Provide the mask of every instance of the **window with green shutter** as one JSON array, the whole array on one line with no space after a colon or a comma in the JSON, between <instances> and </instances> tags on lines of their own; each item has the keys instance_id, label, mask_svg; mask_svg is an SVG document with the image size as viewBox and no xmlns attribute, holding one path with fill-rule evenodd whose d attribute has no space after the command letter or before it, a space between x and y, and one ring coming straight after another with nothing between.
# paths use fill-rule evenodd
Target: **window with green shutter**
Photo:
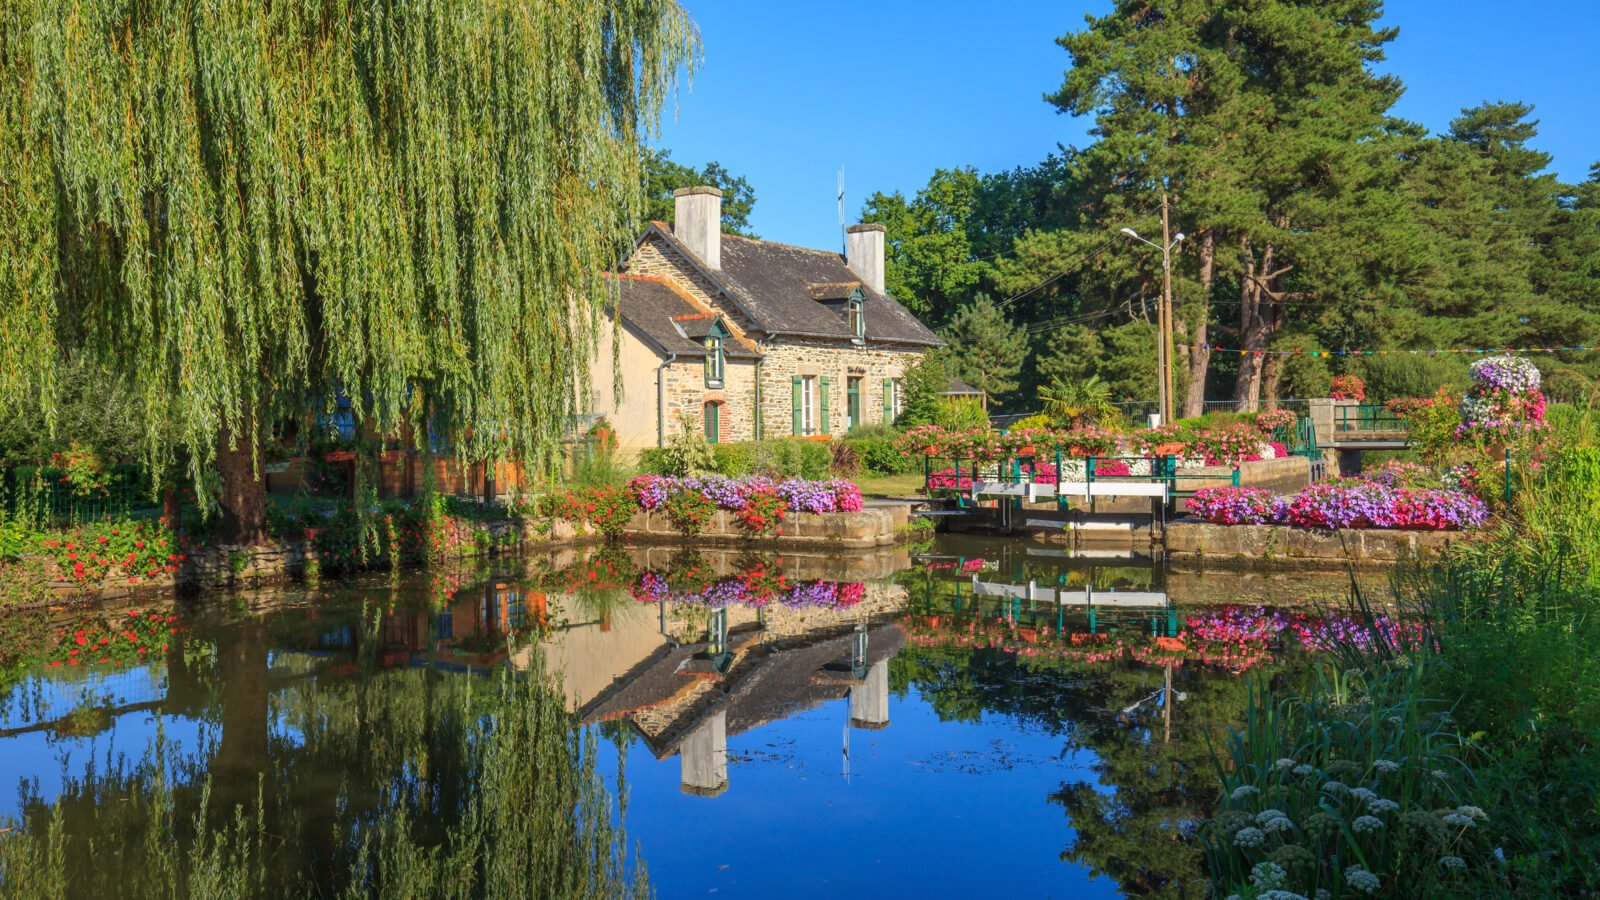
<instances>
[{"instance_id":1,"label":"window with green shutter","mask_svg":"<svg viewBox=\"0 0 1600 900\"><path fill-rule=\"evenodd\" d=\"M803 405L804 401L802 377L797 375L792 379L792 436L800 436L804 434L803 428L804 424Z\"/></svg>"},{"instance_id":2,"label":"window with green shutter","mask_svg":"<svg viewBox=\"0 0 1600 900\"><path fill-rule=\"evenodd\" d=\"M847 413L846 432L856 429L862 425L862 409L861 386L862 378L853 376L847 378Z\"/></svg>"},{"instance_id":3,"label":"window with green shutter","mask_svg":"<svg viewBox=\"0 0 1600 900\"><path fill-rule=\"evenodd\" d=\"M720 404L713 402L709 402L704 405L704 430L707 443L720 443Z\"/></svg>"},{"instance_id":4,"label":"window with green shutter","mask_svg":"<svg viewBox=\"0 0 1600 900\"><path fill-rule=\"evenodd\" d=\"M831 425L829 411L829 380L827 376L821 376L819 383L819 423L814 433L821 434L831 434Z\"/></svg>"},{"instance_id":5,"label":"window with green shutter","mask_svg":"<svg viewBox=\"0 0 1600 900\"><path fill-rule=\"evenodd\" d=\"M896 417L895 412L895 382L891 379L884 379L882 396L883 408L883 425L893 425Z\"/></svg>"}]
</instances>

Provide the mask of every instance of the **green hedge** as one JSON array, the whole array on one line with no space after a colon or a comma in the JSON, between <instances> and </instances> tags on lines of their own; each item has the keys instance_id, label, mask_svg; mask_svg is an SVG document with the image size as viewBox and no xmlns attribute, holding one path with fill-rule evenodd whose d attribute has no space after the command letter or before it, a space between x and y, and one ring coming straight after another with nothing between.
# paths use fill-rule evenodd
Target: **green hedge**
<instances>
[{"instance_id":1,"label":"green hedge","mask_svg":"<svg viewBox=\"0 0 1600 900\"><path fill-rule=\"evenodd\" d=\"M766 474L772 477L818 479L826 477L832 456L829 444L824 442L786 439L754 442L717 444L712 447L716 473L731 477L738 477L751 474ZM640 451L638 463L640 470L648 474L675 474L667 471L665 452L658 449L651 448Z\"/></svg>"}]
</instances>

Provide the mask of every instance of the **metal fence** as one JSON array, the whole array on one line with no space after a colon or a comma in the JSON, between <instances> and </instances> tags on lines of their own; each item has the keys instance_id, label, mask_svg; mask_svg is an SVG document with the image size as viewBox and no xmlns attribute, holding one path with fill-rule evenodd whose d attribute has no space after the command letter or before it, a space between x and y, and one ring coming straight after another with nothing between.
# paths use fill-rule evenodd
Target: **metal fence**
<instances>
[{"instance_id":1,"label":"metal fence","mask_svg":"<svg viewBox=\"0 0 1600 900\"><path fill-rule=\"evenodd\" d=\"M113 466L108 470L103 488L86 490L70 483L62 471L52 467L19 466L0 467L0 512L7 517L54 525L94 521L108 517L160 515L160 503L152 497L150 480L142 467L125 465Z\"/></svg>"}]
</instances>

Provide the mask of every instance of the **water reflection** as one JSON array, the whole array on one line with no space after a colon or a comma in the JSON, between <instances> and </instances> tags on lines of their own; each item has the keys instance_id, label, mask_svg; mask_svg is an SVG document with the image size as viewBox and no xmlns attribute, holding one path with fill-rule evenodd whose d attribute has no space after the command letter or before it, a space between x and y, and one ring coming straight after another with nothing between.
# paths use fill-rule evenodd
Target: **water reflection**
<instances>
[{"instance_id":1,"label":"water reflection","mask_svg":"<svg viewBox=\"0 0 1600 900\"><path fill-rule=\"evenodd\" d=\"M492 750L493 724L524 709L529 741L537 723L596 727L567 751L541 745L564 765L629 779L628 824L664 897L724 887L747 896L824 892L847 872L852 889L944 895L993 889L957 849L1006 835L1002 854L1010 893L1182 893L1197 889L1200 861L1188 837L1213 800L1210 748L1243 707L1249 682L1238 674L1297 665L1329 624L1305 612L1210 604L1210 598L1334 597L1343 581L1172 573L1150 558L1072 558L1044 547L949 540L927 553L765 556L661 547L574 551L526 560L505 571L344 582L320 592L260 592L186 612L167 609L0 619L0 770L26 785L15 803L0 795L0 812L36 835L55 822L77 847L114 836L119 862L72 893L92 897L152 866L142 836L170 803L173 845L194 847L197 821L224 822L236 804L259 814L274 848L261 884L345 886L384 877L378 849L400 861L453 846L465 829L483 828L484 790L535 791L526 754ZM804 846L822 832L864 857L839 867L816 854L772 854L771 847ZM549 813L541 838L611 847L620 837L595 826L559 827ZM560 680L552 705L503 693L504 684L540 684ZM502 821L483 841L531 839ZM615 867L592 877L621 884L633 870ZM581 798L593 815L601 803L591 783ZM685 828L715 810L718 829Z\"/></svg>"}]
</instances>

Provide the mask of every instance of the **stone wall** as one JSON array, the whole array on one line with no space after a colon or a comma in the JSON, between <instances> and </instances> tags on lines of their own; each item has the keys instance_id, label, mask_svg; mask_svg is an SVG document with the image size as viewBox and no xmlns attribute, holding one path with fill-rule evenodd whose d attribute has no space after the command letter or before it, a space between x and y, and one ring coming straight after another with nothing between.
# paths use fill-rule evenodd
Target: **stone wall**
<instances>
[{"instance_id":1,"label":"stone wall","mask_svg":"<svg viewBox=\"0 0 1600 900\"><path fill-rule=\"evenodd\" d=\"M1340 568L1350 564L1362 567L1387 567L1406 560L1422 560L1437 556L1452 544L1475 540L1473 533L1462 532L1379 529L1313 530L1280 525L1222 525L1186 521L1167 524L1164 546L1169 557L1187 564L1223 567L1279 566L1313 568Z\"/></svg>"},{"instance_id":2,"label":"stone wall","mask_svg":"<svg viewBox=\"0 0 1600 900\"><path fill-rule=\"evenodd\" d=\"M922 350L879 346L855 346L845 343L783 339L768 345L761 370L764 437L793 436L793 379L797 376L813 375L829 381L828 421L822 433L841 436L847 432L848 398L848 378L861 377L861 417L864 424L884 423L884 381L901 379L906 369L920 358Z\"/></svg>"},{"instance_id":3,"label":"stone wall","mask_svg":"<svg viewBox=\"0 0 1600 900\"><path fill-rule=\"evenodd\" d=\"M719 430L721 443L754 440L754 403L757 365L752 361L727 359L725 366L723 388L706 387L703 362L697 359L692 362L674 364L665 368L665 418L666 434L670 436L681 432L680 416L686 416L703 432L705 405L711 402L719 403Z\"/></svg>"}]
</instances>

